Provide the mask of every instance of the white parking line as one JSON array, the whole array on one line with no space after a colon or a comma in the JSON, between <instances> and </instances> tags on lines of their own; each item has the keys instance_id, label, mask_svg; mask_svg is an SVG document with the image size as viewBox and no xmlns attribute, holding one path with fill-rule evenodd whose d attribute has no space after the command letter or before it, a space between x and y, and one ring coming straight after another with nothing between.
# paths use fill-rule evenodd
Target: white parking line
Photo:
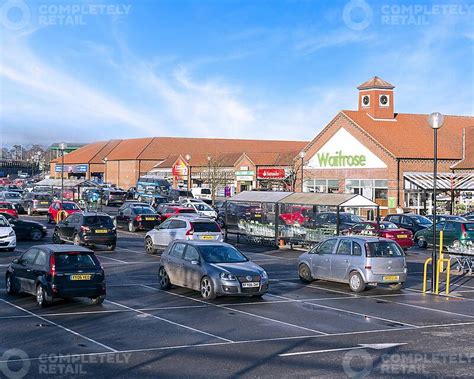
<instances>
[{"instance_id":1,"label":"white parking line","mask_svg":"<svg viewBox=\"0 0 474 379\"><path fill-rule=\"evenodd\" d=\"M54 322L36 314L24 308L5 300L0 298L2 302L29 314L41 320L51 324L61 329L86 340L104 348L112 352L118 352L117 350L110 347L95 340L85 336L68 328Z\"/></svg>"},{"instance_id":2,"label":"white parking line","mask_svg":"<svg viewBox=\"0 0 474 379\"><path fill-rule=\"evenodd\" d=\"M181 324L149 313L135 309L119 303L113 301L107 300L106 301L106 302L134 311L141 314L150 316L151 317L170 324L183 328L202 334L227 342L233 343L234 341L231 340L226 338L222 337L200 330Z\"/></svg>"},{"instance_id":3,"label":"white parking line","mask_svg":"<svg viewBox=\"0 0 474 379\"><path fill-rule=\"evenodd\" d=\"M133 253L137 254L144 255L151 257L160 258L160 256L146 253L146 252L135 251L135 250L130 249L122 247L117 247L116 250L124 251Z\"/></svg>"},{"instance_id":4,"label":"white parking line","mask_svg":"<svg viewBox=\"0 0 474 379\"><path fill-rule=\"evenodd\" d=\"M99 259L105 258L103 259L108 259L114 261L125 264L129 263L129 262L106 256L102 255L99 255L99 253L96 253L97 256L101 258Z\"/></svg>"},{"instance_id":5,"label":"white parking line","mask_svg":"<svg viewBox=\"0 0 474 379\"><path fill-rule=\"evenodd\" d=\"M192 298L187 296L174 293L170 292L165 293L184 298L213 306L219 308L229 310L247 315L253 317L262 319L287 326L307 331L324 335L327 335L327 333L317 330L308 328L293 324L278 320L259 315L254 314L233 308L223 305L207 302L203 300ZM145 285L142 286L150 289L161 292L166 292L159 289Z\"/></svg>"}]
</instances>

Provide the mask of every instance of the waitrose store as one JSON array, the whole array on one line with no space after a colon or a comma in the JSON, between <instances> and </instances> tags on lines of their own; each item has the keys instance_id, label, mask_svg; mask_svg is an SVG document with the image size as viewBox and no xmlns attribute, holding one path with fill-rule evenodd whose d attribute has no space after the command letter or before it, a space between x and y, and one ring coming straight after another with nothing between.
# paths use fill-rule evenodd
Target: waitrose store
<instances>
[{"instance_id":1,"label":"waitrose store","mask_svg":"<svg viewBox=\"0 0 474 379\"><path fill-rule=\"evenodd\" d=\"M331 121L311 142L305 149L303 191L310 192L346 193L351 192L365 196L380 205L382 214L394 212L398 205L411 210L422 213L431 208L431 190L415 179L422 176L426 185L426 176L432 172L433 162L432 131L427 122L428 115L394 113L394 86L375 76L358 87L358 111L341 111ZM443 128L439 130L439 142L438 151L439 163L438 170L441 174L453 176L454 166L466 156L466 134L471 133L474 126L474 117L447 116ZM463 187L453 188L454 197L474 186L474 180L463 180Z\"/></svg>"}]
</instances>

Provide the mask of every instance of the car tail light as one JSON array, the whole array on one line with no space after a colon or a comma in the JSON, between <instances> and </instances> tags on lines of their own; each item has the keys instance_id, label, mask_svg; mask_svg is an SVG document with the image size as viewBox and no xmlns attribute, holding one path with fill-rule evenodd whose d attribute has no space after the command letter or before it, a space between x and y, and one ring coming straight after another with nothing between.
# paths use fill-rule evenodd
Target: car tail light
<instances>
[{"instance_id":1,"label":"car tail light","mask_svg":"<svg viewBox=\"0 0 474 379\"><path fill-rule=\"evenodd\" d=\"M467 233L466 228L464 224L461 224L461 228L462 234L464 238L467 238Z\"/></svg>"},{"instance_id":2,"label":"car tail light","mask_svg":"<svg viewBox=\"0 0 474 379\"><path fill-rule=\"evenodd\" d=\"M92 230L87 226L82 226L82 224L80 228L82 232L89 232Z\"/></svg>"},{"instance_id":3,"label":"car tail light","mask_svg":"<svg viewBox=\"0 0 474 379\"><path fill-rule=\"evenodd\" d=\"M137 216L136 216L135 220L138 222L142 221L142 217L139 215Z\"/></svg>"},{"instance_id":4,"label":"car tail light","mask_svg":"<svg viewBox=\"0 0 474 379\"><path fill-rule=\"evenodd\" d=\"M49 272L51 276L55 276L56 274L55 260L55 256L53 253L50 257L50 270Z\"/></svg>"},{"instance_id":5,"label":"car tail light","mask_svg":"<svg viewBox=\"0 0 474 379\"><path fill-rule=\"evenodd\" d=\"M194 233L194 228L192 223L190 224L191 226L191 228L186 231L186 236L192 236Z\"/></svg>"},{"instance_id":6,"label":"car tail light","mask_svg":"<svg viewBox=\"0 0 474 379\"><path fill-rule=\"evenodd\" d=\"M33 205L36 205L38 202L38 200L34 200L32 201Z\"/></svg>"}]
</instances>

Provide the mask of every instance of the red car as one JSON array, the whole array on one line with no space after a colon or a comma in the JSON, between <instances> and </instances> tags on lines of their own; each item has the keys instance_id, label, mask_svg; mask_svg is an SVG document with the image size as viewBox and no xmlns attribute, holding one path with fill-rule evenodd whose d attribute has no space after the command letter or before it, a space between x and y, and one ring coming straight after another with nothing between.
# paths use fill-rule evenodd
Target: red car
<instances>
[{"instance_id":1,"label":"red car","mask_svg":"<svg viewBox=\"0 0 474 379\"><path fill-rule=\"evenodd\" d=\"M18 218L18 214L17 210L14 205L14 204L10 202L6 202L2 201L1 203L0 201L0 212L5 213L7 213L17 218Z\"/></svg>"},{"instance_id":2,"label":"red car","mask_svg":"<svg viewBox=\"0 0 474 379\"><path fill-rule=\"evenodd\" d=\"M413 233L406 229L400 228L393 223L385 221L380 221L378 228L376 222L365 222L359 223L355 225L348 229L347 234L358 235L368 235L377 236L394 240L396 242L405 250L412 247L414 244L413 237Z\"/></svg>"},{"instance_id":3,"label":"red car","mask_svg":"<svg viewBox=\"0 0 474 379\"><path fill-rule=\"evenodd\" d=\"M178 214L189 213L196 213L194 214L198 213L192 208L183 207L179 205L169 204L160 204L157 209L157 212L159 215L162 223L165 220L170 217Z\"/></svg>"},{"instance_id":4,"label":"red car","mask_svg":"<svg viewBox=\"0 0 474 379\"><path fill-rule=\"evenodd\" d=\"M61 201L57 200L56 200L51 203L51 204L48 211L47 218L48 223L56 222L58 215L58 213L61 209ZM71 201L63 201L63 210L67 213L67 217L68 216L73 213L80 212L82 211L76 203Z\"/></svg>"},{"instance_id":5,"label":"red car","mask_svg":"<svg viewBox=\"0 0 474 379\"><path fill-rule=\"evenodd\" d=\"M305 222L309 220L308 213L312 213L312 208L310 207L296 206L292 206L289 212L279 214L279 218L287 225L292 225L297 224L301 225L305 224Z\"/></svg>"}]
</instances>

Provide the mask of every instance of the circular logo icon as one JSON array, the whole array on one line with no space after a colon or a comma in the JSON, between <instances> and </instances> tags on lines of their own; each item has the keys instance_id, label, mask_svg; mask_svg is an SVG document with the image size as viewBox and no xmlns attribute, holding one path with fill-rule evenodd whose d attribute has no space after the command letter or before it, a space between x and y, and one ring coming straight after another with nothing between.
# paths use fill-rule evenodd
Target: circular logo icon
<instances>
[{"instance_id":1,"label":"circular logo icon","mask_svg":"<svg viewBox=\"0 0 474 379\"><path fill-rule=\"evenodd\" d=\"M246 280L250 282L251 280L252 282L252 276L246 276Z\"/></svg>"},{"instance_id":2,"label":"circular logo icon","mask_svg":"<svg viewBox=\"0 0 474 379\"><path fill-rule=\"evenodd\" d=\"M369 26L372 20L373 12L371 7L363 0L350 0L345 6L343 10L343 20L346 25L350 28L357 31L363 30ZM356 18L357 15L361 16Z\"/></svg>"},{"instance_id":3,"label":"circular logo icon","mask_svg":"<svg viewBox=\"0 0 474 379\"><path fill-rule=\"evenodd\" d=\"M31 15L30 8L21 0L9 0L4 3L0 9L0 24L9 29L14 30L19 30L27 26L30 22Z\"/></svg>"},{"instance_id":4,"label":"circular logo icon","mask_svg":"<svg viewBox=\"0 0 474 379\"><path fill-rule=\"evenodd\" d=\"M0 372L4 374L6 378L13 379L19 379L25 377L29 371L31 364L28 354L24 351L20 349L10 349L6 351L0 357ZM21 369L14 369L10 368L9 363L9 359L16 360L21 360Z\"/></svg>"},{"instance_id":5,"label":"circular logo icon","mask_svg":"<svg viewBox=\"0 0 474 379\"><path fill-rule=\"evenodd\" d=\"M373 360L371 356L367 351L363 350L353 350L344 354L343 361L343 368L346 375L350 378L364 378L372 371L373 367Z\"/></svg>"}]
</instances>

